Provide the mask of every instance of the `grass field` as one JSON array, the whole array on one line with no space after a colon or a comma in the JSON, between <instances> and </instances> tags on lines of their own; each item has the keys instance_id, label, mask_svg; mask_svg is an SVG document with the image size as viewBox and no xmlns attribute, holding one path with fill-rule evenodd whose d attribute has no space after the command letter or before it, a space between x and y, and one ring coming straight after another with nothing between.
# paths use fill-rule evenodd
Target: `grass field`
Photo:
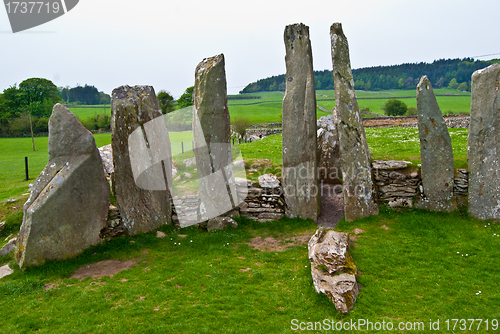
<instances>
[{"instance_id":1,"label":"grass field","mask_svg":"<svg viewBox=\"0 0 500 334\"><path fill-rule=\"evenodd\" d=\"M341 315L327 298L314 292L307 251L307 241L317 227L312 221L286 218L276 222L261 224L238 217L239 228L209 233L193 227L176 231L171 225L160 228L167 236L159 240L154 233L131 237L123 236L106 241L74 259L50 262L42 267L20 272L11 255L0 257L0 266L9 263L15 273L0 280L0 308L4 311L0 323L1 332L29 333L292 333L295 324L316 327L318 333L332 332L323 324L335 322L356 322L360 319L393 324L396 332L430 333L430 321L440 321L440 332L458 333L466 332L461 322L454 327L453 319L488 319L488 324L475 322L473 330L479 332L494 332L500 329L500 292L498 288L500 245L500 224L496 221L480 221L468 216L466 206L453 213L445 214L405 209L396 211L382 206L380 215L347 223L342 220L336 229L350 234L354 238L351 253L357 266L361 288L357 302L349 315ZM47 164L47 137L36 137L35 142L37 151L33 153L30 138L0 138L0 221L7 221L0 239L0 246L6 243L5 236L18 231L22 220L22 205L26 200L28 186ZM411 161L415 168L421 162L417 128L370 128L365 130L373 159L397 159ZM248 166L258 170L246 175L254 181L263 170L280 175L282 160L281 134L277 134L252 143L237 144ZM275 121L281 93L264 93L264 103L245 106L238 100L229 101L231 115L245 115L245 107L252 107L256 123ZM113 261L130 261L131 267L110 277L70 278L76 270L104 260ZM195 173L195 166L185 167L181 161L194 155L191 149L192 131L170 133L174 158L180 173ZM456 168L467 167L467 129L450 129ZM256 250L249 244L265 238L270 242L267 251ZM97 146L110 144L110 133L94 135ZM31 181L24 181L24 156L29 156ZM365 92L369 94L392 95L396 92ZM185 142L185 154L180 151L180 142ZM407 328L403 331L396 330L400 322ZM364 231L355 236L354 228ZM17 199L11 203L4 202L9 198ZM292 236L303 241L294 243Z\"/></svg>"},{"instance_id":2,"label":"grass field","mask_svg":"<svg viewBox=\"0 0 500 334\"><path fill-rule=\"evenodd\" d=\"M260 99L235 100L228 100L228 107L231 117L244 117L249 119L253 123L264 123L281 122L282 103L284 94L280 92L261 92L257 93L248 94L248 96L260 96ZM390 91L357 91L358 103L361 109L369 108L371 112L377 113L383 116L384 112L382 108L388 99L401 98L408 107L416 107L416 90L392 90ZM460 92L450 89L434 89L435 95L458 95L456 96L437 96L437 100L443 114L454 113L470 113L470 93L466 92ZM105 113L110 115L110 107L109 106L91 106L83 108L75 107L69 109L80 119L84 119L99 114ZM332 90L317 90L317 104L328 110L332 110L335 106L335 92ZM328 115L323 111L317 108L317 113L318 117Z\"/></svg>"},{"instance_id":3,"label":"grass field","mask_svg":"<svg viewBox=\"0 0 500 334\"><path fill-rule=\"evenodd\" d=\"M372 322L391 322L396 330L400 323L418 333L429 333L429 320L440 320L441 332L466 332L460 330L446 331L446 319L489 319L489 331L482 322L481 332L492 331L492 319L500 318L497 274L500 269L497 259L500 255L500 226L472 219L463 211L450 214L439 214L416 210L394 211L383 208L380 216L358 220L353 223L342 222L336 229L353 234L354 227L364 230L356 238L351 252L359 272L360 294L353 310L346 316L339 314L325 296L316 293L312 284L306 242L316 229L315 224L309 221L284 219L277 222L262 224L238 218L239 228L207 233L193 227L177 231L167 226L161 229L168 237L159 240L154 233L130 237L119 237L87 251L83 255L71 260L55 262L23 272L18 269L0 283L0 307L7 311L2 314L2 331L15 333L64 333L292 333L293 319L306 324L318 322L347 322L368 319ZM131 268L109 277L70 278L77 269L103 260L131 262ZM256 250L248 244L255 237L268 238L272 241L267 251ZM304 235L303 243L293 243L289 238ZM287 244L291 246L283 252L270 248ZM11 262L12 268L17 268L9 257L0 258L0 263ZM319 333L331 332L324 327Z\"/></svg>"}]
</instances>

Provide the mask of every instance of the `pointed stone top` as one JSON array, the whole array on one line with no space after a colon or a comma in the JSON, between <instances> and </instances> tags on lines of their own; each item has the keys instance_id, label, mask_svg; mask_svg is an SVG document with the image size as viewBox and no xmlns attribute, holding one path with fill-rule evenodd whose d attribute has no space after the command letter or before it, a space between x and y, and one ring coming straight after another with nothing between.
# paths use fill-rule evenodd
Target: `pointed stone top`
<instances>
[{"instance_id":1,"label":"pointed stone top","mask_svg":"<svg viewBox=\"0 0 500 334\"><path fill-rule=\"evenodd\" d=\"M342 24L340 22L336 22L335 24L334 22L330 28L330 33L333 34L340 35L344 35L342 27Z\"/></svg>"},{"instance_id":2,"label":"pointed stone top","mask_svg":"<svg viewBox=\"0 0 500 334\"><path fill-rule=\"evenodd\" d=\"M430 81L426 75L423 75L417 87L418 92L420 92L424 90L432 90L432 87Z\"/></svg>"},{"instance_id":3,"label":"pointed stone top","mask_svg":"<svg viewBox=\"0 0 500 334\"><path fill-rule=\"evenodd\" d=\"M224 53L211 57L203 59L197 66L196 69L196 73L207 71L216 66L220 64L222 64L223 67L225 62Z\"/></svg>"},{"instance_id":4,"label":"pointed stone top","mask_svg":"<svg viewBox=\"0 0 500 334\"><path fill-rule=\"evenodd\" d=\"M52 114L49 120L49 139L48 143L49 161L57 157L64 156L74 156L91 153L97 149L93 135L83 126L69 109L59 103L54 105Z\"/></svg>"}]
</instances>

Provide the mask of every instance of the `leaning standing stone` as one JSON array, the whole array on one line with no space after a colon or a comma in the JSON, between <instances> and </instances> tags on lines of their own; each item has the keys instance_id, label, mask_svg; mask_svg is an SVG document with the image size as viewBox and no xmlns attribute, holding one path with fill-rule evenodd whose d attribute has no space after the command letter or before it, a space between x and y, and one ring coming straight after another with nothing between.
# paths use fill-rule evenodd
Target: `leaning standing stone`
<instances>
[{"instance_id":1,"label":"leaning standing stone","mask_svg":"<svg viewBox=\"0 0 500 334\"><path fill-rule=\"evenodd\" d=\"M421 162L421 171L423 191L423 197L416 206L434 211L452 211L454 207L452 199L453 193L454 176L453 159L451 140L449 133L436 100L431 84L427 77L423 75L417 88L417 103L419 136L420 140Z\"/></svg>"},{"instance_id":2,"label":"leaning standing stone","mask_svg":"<svg viewBox=\"0 0 500 334\"><path fill-rule=\"evenodd\" d=\"M374 199L374 186L371 171L371 166L366 137L356 97L350 62L348 42L344 34L340 23L334 23L331 27L331 47L336 100L336 107L338 123L337 129L339 137L344 193L344 209L346 221L352 221L359 218L378 214L378 207Z\"/></svg>"},{"instance_id":3,"label":"leaning standing stone","mask_svg":"<svg viewBox=\"0 0 500 334\"><path fill-rule=\"evenodd\" d=\"M286 203L286 215L290 217L297 217L316 220L319 214L321 198L319 192L317 170L318 165L317 150L317 129L315 87L311 45L309 37L309 28L302 24L295 24L285 27L284 38L286 50L286 93L283 101L282 120L283 133L282 137L283 157L283 186Z\"/></svg>"},{"instance_id":4,"label":"leaning standing stone","mask_svg":"<svg viewBox=\"0 0 500 334\"><path fill-rule=\"evenodd\" d=\"M152 86L122 86L113 90L111 112L112 144L113 162L115 174L115 180L114 184L118 207L125 227L129 235L152 231L163 225L171 222L171 208L167 189L171 178L171 158L169 137L163 121L158 100Z\"/></svg>"},{"instance_id":5,"label":"leaning standing stone","mask_svg":"<svg viewBox=\"0 0 500 334\"><path fill-rule=\"evenodd\" d=\"M106 226L110 191L104 173L101 159L92 134L87 130L67 108L60 104L56 104L49 120L49 139L48 144L49 160L47 165L34 183L30 197L23 207L24 215L17 243L16 259L21 269L44 264L46 260L59 260L77 256L85 249L100 242L99 232Z\"/></svg>"},{"instance_id":6,"label":"leaning standing stone","mask_svg":"<svg viewBox=\"0 0 500 334\"><path fill-rule=\"evenodd\" d=\"M230 141L230 117L227 105L227 93L224 54L207 58L198 64L195 73L195 84L193 92L193 128L194 144L200 195L200 211L202 220L207 220L226 213L236 208L239 202L238 200L232 162L232 151Z\"/></svg>"},{"instance_id":7,"label":"leaning standing stone","mask_svg":"<svg viewBox=\"0 0 500 334\"><path fill-rule=\"evenodd\" d=\"M471 118L468 141L469 191L469 214L480 219L500 219L500 101L500 64L494 64L485 69L476 71L472 76Z\"/></svg>"}]
</instances>

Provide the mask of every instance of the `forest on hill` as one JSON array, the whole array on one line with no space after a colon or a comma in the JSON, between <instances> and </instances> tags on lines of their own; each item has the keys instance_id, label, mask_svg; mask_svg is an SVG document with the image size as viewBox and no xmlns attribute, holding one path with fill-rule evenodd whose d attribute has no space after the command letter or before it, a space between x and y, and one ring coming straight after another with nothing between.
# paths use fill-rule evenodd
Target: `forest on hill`
<instances>
[{"instance_id":1,"label":"forest on hill","mask_svg":"<svg viewBox=\"0 0 500 334\"><path fill-rule=\"evenodd\" d=\"M440 59L430 63L409 63L397 65L371 67L356 69L352 70L355 83L355 89L362 90L415 89L422 75L427 75L434 88L444 88L448 87L462 91L469 91L471 76L475 70L484 68L494 63L499 63L500 59L495 59L486 61L476 60L472 58L466 58L458 59ZM284 91L286 87L285 78L285 74L269 77L249 84L239 93L250 93L264 91ZM315 86L317 90L330 90L334 89L333 74L331 70L324 70L322 71L314 71L315 79Z\"/></svg>"}]
</instances>

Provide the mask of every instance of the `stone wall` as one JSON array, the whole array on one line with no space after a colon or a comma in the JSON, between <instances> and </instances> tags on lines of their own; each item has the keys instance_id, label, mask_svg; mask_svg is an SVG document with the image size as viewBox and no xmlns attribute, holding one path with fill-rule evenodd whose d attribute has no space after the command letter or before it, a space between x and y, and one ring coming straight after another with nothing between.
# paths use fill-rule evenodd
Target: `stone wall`
<instances>
[{"instance_id":1,"label":"stone wall","mask_svg":"<svg viewBox=\"0 0 500 334\"><path fill-rule=\"evenodd\" d=\"M445 118L444 121L448 128L469 128L470 122L470 118L469 116L465 116L463 117L453 117ZM411 122L409 123L400 124L381 126L382 127L416 127L418 126L418 122Z\"/></svg>"},{"instance_id":2,"label":"stone wall","mask_svg":"<svg viewBox=\"0 0 500 334\"><path fill-rule=\"evenodd\" d=\"M282 133L282 129L280 128L276 129L270 128L257 128L255 129L247 129L245 132L246 136L248 137L252 136L263 137L270 135L276 134L278 133Z\"/></svg>"},{"instance_id":3,"label":"stone wall","mask_svg":"<svg viewBox=\"0 0 500 334\"><path fill-rule=\"evenodd\" d=\"M274 187L269 187L253 186L248 188L248 194L243 203L240 204L240 214L250 219L256 220L260 222L265 222L280 219L284 216L285 206L285 202L281 185Z\"/></svg>"},{"instance_id":4,"label":"stone wall","mask_svg":"<svg viewBox=\"0 0 500 334\"><path fill-rule=\"evenodd\" d=\"M378 198L378 202L387 204L392 207L413 207L416 196L420 196L421 192L421 187L422 181L419 173L416 168L409 167L407 162L403 161L375 161L372 165L372 171L377 189ZM453 195L466 196L468 193L468 172L464 169L458 169L457 173L454 178Z\"/></svg>"}]
</instances>

